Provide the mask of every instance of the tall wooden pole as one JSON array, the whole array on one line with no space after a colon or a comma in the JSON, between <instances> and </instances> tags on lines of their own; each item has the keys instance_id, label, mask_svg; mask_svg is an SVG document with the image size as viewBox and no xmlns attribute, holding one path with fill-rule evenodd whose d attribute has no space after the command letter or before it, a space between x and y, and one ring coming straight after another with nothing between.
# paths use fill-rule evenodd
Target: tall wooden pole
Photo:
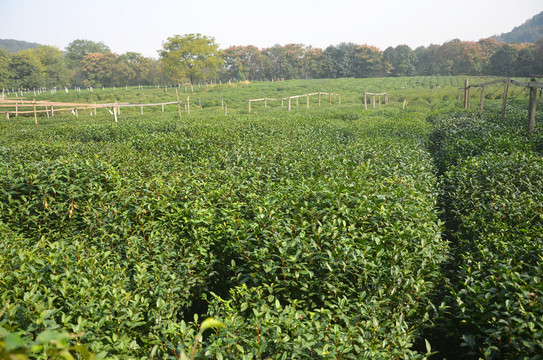
<instances>
[{"instance_id":1,"label":"tall wooden pole","mask_svg":"<svg viewBox=\"0 0 543 360\"><path fill-rule=\"evenodd\" d=\"M178 109L179 119L182 120L182 115L180 103L179 98L178 90L176 87L176 93L177 105ZM164 108L161 109L164 111Z\"/></svg>"},{"instance_id":2,"label":"tall wooden pole","mask_svg":"<svg viewBox=\"0 0 543 360\"><path fill-rule=\"evenodd\" d=\"M468 109L469 107L469 100L470 96L469 85L469 80L467 79L465 79L464 86L464 109Z\"/></svg>"},{"instance_id":3,"label":"tall wooden pole","mask_svg":"<svg viewBox=\"0 0 543 360\"><path fill-rule=\"evenodd\" d=\"M530 89L529 107L528 116L528 128L527 133L529 136L532 135L535 129L536 108L537 106L537 89L535 86L531 86ZM535 77L531 77L531 82L535 82Z\"/></svg>"},{"instance_id":4,"label":"tall wooden pole","mask_svg":"<svg viewBox=\"0 0 543 360\"><path fill-rule=\"evenodd\" d=\"M364 96L364 105L366 111L367 109L367 94L365 91Z\"/></svg>"},{"instance_id":5,"label":"tall wooden pole","mask_svg":"<svg viewBox=\"0 0 543 360\"><path fill-rule=\"evenodd\" d=\"M501 119L504 119L505 115L507 102L509 85L510 83L509 79L506 79L504 93L502 105L501 114Z\"/></svg>"}]
</instances>

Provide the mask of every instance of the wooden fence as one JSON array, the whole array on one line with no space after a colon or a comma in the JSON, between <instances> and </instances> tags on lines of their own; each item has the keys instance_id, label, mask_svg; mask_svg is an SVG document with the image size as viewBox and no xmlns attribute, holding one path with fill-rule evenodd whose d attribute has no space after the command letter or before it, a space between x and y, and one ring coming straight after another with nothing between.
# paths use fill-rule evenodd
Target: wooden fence
<instances>
[{"instance_id":1,"label":"wooden fence","mask_svg":"<svg viewBox=\"0 0 543 360\"><path fill-rule=\"evenodd\" d=\"M468 79L465 79L464 86L464 108L467 109L470 107L470 102L471 96L470 92L471 88L481 88L479 108L480 106L480 111L484 111L485 87L496 84L504 84L504 92L501 110L501 118L504 119L506 110L510 85L523 87L529 91L528 119L527 130L527 134L530 135L535 131L535 121L537 104L538 98L537 96L538 88L540 93L539 97L541 100L541 95L543 87L543 82L537 82L534 76L529 82L523 82L507 78L505 79L500 79L483 83L470 85Z\"/></svg>"},{"instance_id":2,"label":"wooden fence","mask_svg":"<svg viewBox=\"0 0 543 360\"><path fill-rule=\"evenodd\" d=\"M121 113L121 108L135 108L139 107L142 115L145 107L161 107L163 113L166 105L177 105L179 117L182 120L182 113L181 106L184 105L185 111L190 116L190 97L184 102L180 101L178 92L176 88L176 101L156 103L141 103L137 104L131 103L118 103L92 104L78 103L25 100L18 98L0 99L0 109L6 109L0 112L0 114L5 114L8 121L11 116L17 116L25 114L33 114L36 126L38 122L37 115L41 113L45 113L48 119L56 113L66 111L71 111L74 116L78 117L79 111L86 110L90 111L90 115L96 115L99 109L104 109L114 116L114 121L118 121L117 115ZM227 115L227 104L221 97L221 105L225 115ZM199 107L201 107L201 101L199 98Z\"/></svg>"},{"instance_id":3,"label":"wooden fence","mask_svg":"<svg viewBox=\"0 0 543 360\"><path fill-rule=\"evenodd\" d=\"M292 105L292 99L296 99L296 107L299 107L299 98L306 98L306 108L309 109L310 107L310 96L318 96L318 106L321 107L321 101L322 95L328 96L330 106L332 103L332 96L338 96L338 103L341 104L341 95L336 93L316 92L318 93L310 93L301 95L297 95L286 97L279 99L268 98L252 99L248 99L248 112L251 113L251 103L255 102L259 102L263 101L266 109L269 101L276 101L281 100L281 106L283 109L285 100L288 100L288 111L291 111Z\"/></svg>"},{"instance_id":4,"label":"wooden fence","mask_svg":"<svg viewBox=\"0 0 543 360\"><path fill-rule=\"evenodd\" d=\"M386 105L388 105L389 101L388 95L386 92L380 93L378 93L364 92L364 106L366 111L368 109L367 102L367 96L371 96L372 97L372 101L373 109L377 108L376 107L376 97L378 97L378 100L379 108L381 108L381 97L384 96L385 104Z\"/></svg>"}]
</instances>

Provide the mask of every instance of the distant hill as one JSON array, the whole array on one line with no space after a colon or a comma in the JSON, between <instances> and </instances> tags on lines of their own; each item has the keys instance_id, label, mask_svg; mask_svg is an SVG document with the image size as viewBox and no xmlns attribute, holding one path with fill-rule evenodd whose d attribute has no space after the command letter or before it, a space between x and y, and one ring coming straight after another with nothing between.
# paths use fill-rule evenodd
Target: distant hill
<instances>
[{"instance_id":1,"label":"distant hill","mask_svg":"<svg viewBox=\"0 0 543 360\"><path fill-rule=\"evenodd\" d=\"M513 30L507 33L503 33L500 35L496 35L492 37L498 41L501 41L511 43L534 43L543 38L543 12L539 13L539 14L528 20L523 24L514 28Z\"/></svg>"},{"instance_id":2,"label":"distant hill","mask_svg":"<svg viewBox=\"0 0 543 360\"><path fill-rule=\"evenodd\" d=\"M23 50L36 48L40 46L41 46L41 44L28 42L24 41L9 39L0 39L0 48L7 50L11 52L17 52Z\"/></svg>"}]
</instances>

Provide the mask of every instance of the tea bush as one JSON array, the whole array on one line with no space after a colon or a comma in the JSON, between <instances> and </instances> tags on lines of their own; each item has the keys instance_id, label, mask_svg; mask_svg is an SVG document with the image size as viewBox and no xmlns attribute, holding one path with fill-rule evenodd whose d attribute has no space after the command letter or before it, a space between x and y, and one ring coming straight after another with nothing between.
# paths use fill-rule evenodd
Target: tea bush
<instances>
[{"instance_id":1,"label":"tea bush","mask_svg":"<svg viewBox=\"0 0 543 360\"><path fill-rule=\"evenodd\" d=\"M440 237L441 229L435 207L437 190L431 159L425 148L428 125L415 110L401 114L395 109L360 116L360 109L345 106L342 111L327 109L294 112L270 111L264 114L228 116L203 112L180 122L176 113L157 113L148 117L126 115L116 124L104 115L80 120L59 116L39 126L22 122L5 123L0 142L0 230L0 273L1 303L9 303L0 325L22 336L35 337L42 331L55 330L78 334L71 342L84 344L100 358L174 358L193 344L202 316L212 316L227 325L224 329L205 332L200 356L223 358L292 358L321 356L329 358L423 358L431 347L415 348L413 344L420 339L419 328L428 321L433 305L431 299L448 245Z\"/></svg>"},{"instance_id":2,"label":"tea bush","mask_svg":"<svg viewBox=\"0 0 543 360\"><path fill-rule=\"evenodd\" d=\"M543 159L534 150L536 142L527 139L520 121L524 116L522 111L516 110L502 121L496 116L462 116L431 120L437 125L432 137L432 147L437 163L443 174L440 200L452 245L452 261L445 267L449 285L448 292L444 297L450 308L442 313L437 326L432 330L447 336L443 352L458 358L471 358L508 359L512 358L537 359L543 352L543 312L541 304L543 293L541 261L543 250L543 195Z\"/></svg>"}]
</instances>

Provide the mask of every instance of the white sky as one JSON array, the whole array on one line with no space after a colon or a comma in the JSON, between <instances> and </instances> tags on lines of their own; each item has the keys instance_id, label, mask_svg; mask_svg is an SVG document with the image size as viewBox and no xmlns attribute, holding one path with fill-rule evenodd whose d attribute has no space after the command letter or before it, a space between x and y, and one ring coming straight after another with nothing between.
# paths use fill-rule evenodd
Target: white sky
<instances>
[{"instance_id":1,"label":"white sky","mask_svg":"<svg viewBox=\"0 0 543 360\"><path fill-rule=\"evenodd\" d=\"M405 44L413 48L443 43L456 38L474 41L497 34L508 32L543 10L543 0L358 0L232 0L228 1L210 0L0 0L0 39L15 39L55 46L62 50L74 39L102 41L118 54L133 51L151 57L158 58L157 52L168 37L193 33L214 37L222 50L232 45L253 45L260 48L296 43L323 48L345 42L373 45L383 50L390 46Z\"/></svg>"}]
</instances>

